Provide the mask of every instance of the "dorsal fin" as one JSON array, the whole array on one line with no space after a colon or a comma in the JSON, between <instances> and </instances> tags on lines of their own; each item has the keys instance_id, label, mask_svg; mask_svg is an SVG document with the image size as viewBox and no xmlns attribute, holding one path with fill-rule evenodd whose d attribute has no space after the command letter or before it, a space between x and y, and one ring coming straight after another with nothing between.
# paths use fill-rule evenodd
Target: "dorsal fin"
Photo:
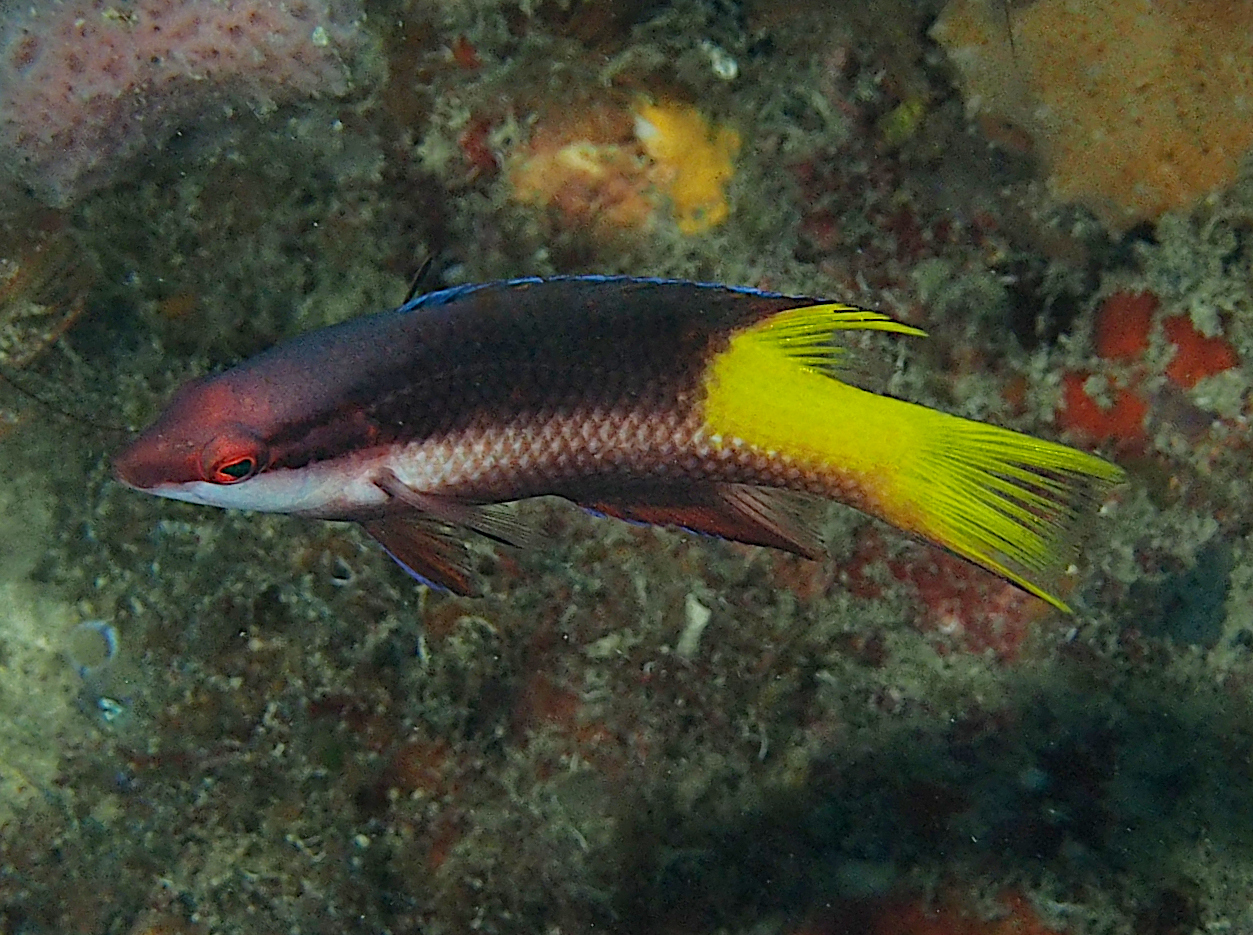
<instances>
[{"instance_id":1,"label":"dorsal fin","mask_svg":"<svg viewBox=\"0 0 1253 935\"><path fill-rule=\"evenodd\" d=\"M408 306L418 294L427 281L434 262L434 254L428 254L422 262L412 278L406 294L399 307Z\"/></svg>"},{"instance_id":2,"label":"dorsal fin","mask_svg":"<svg viewBox=\"0 0 1253 935\"><path fill-rule=\"evenodd\" d=\"M849 350L834 342L838 334L844 331L872 331L926 337L926 332L918 328L899 322L880 312L839 303L826 303L799 307L781 312L754 326L753 331L761 341L772 344L794 362L806 368L837 378L843 378L849 365Z\"/></svg>"}]
</instances>

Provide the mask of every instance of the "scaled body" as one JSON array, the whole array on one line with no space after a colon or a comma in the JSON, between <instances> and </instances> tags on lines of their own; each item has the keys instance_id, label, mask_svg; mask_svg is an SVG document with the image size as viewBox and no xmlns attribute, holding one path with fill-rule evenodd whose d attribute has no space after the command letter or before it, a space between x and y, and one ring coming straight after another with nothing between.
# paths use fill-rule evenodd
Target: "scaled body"
<instances>
[{"instance_id":1,"label":"scaled body","mask_svg":"<svg viewBox=\"0 0 1253 935\"><path fill-rule=\"evenodd\" d=\"M180 390L163 415L115 459L120 480L151 493L205 504L358 521L408 569L436 584L465 593L474 589L462 540L448 527L465 526L506 542L525 541L525 532L494 504L551 493L623 518L676 525L819 558L822 549L794 494L839 499L978 561L1058 605L1057 580L1074 556L1077 532L1095 497L1121 476L1117 468L1082 452L860 390L838 379L842 353L831 341L837 331L866 329L920 334L877 313L805 298L686 282L574 276L462 287L425 295L398 310L301 336L222 374L195 381Z\"/></svg>"}]
</instances>

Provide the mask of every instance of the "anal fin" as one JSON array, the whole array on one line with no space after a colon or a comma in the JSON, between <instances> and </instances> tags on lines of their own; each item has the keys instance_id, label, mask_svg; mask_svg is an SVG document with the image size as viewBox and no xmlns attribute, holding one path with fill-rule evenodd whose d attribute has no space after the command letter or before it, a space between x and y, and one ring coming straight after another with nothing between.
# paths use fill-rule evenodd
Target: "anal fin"
<instances>
[{"instance_id":1,"label":"anal fin","mask_svg":"<svg viewBox=\"0 0 1253 935\"><path fill-rule=\"evenodd\" d=\"M741 484L724 484L717 487L727 509L753 528L776 539L778 543L762 542L754 543L782 549L812 560L823 560L827 555L827 549L817 525L824 508L822 502L803 494L777 489Z\"/></svg>"},{"instance_id":2,"label":"anal fin","mask_svg":"<svg viewBox=\"0 0 1253 935\"><path fill-rule=\"evenodd\" d=\"M752 485L720 483L707 485L657 485L633 492L633 496L616 498L606 492L577 499L580 505L593 511L624 520L663 526L676 526L695 532L753 545L775 548L815 560L825 558L826 549L816 528L815 501L805 495Z\"/></svg>"}]
</instances>

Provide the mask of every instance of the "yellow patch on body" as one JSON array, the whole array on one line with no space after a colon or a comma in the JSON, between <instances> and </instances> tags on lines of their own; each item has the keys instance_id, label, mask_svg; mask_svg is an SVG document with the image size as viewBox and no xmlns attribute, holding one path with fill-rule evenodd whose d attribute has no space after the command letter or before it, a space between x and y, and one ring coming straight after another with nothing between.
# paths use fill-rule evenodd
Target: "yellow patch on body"
<instances>
[{"instance_id":1,"label":"yellow patch on body","mask_svg":"<svg viewBox=\"0 0 1253 935\"><path fill-rule=\"evenodd\" d=\"M706 376L705 420L724 443L736 438L758 450L790 458L817 475L826 475L843 487L852 486L876 503L891 497L891 471L901 469L899 454L916 446L918 429L907 404L853 387L810 364L798 364L799 344L782 336L789 311L733 338L730 348L714 360ZM841 306L822 306L835 316L853 311Z\"/></svg>"},{"instance_id":2,"label":"yellow patch on body","mask_svg":"<svg viewBox=\"0 0 1253 935\"><path fill-rule=\"evenodd\" d=\"M819 481L829 482L828 496L860 500L854 504L903 529L941 545L1005 577L1061 609L1070 610L1057 594L1069 573L1087 517L1107 488L1123 480L1121 469L1087 453L1002 428L968 420L850 386L837 378L844 351L830 343L836 331L873 330L913 335L924 333L874 312L829 303L788 310L733 335L729 346L709 363L704 382L704 421L724 446L738 440L763 455L790 459Z\"/></svg>"}]
</instances>

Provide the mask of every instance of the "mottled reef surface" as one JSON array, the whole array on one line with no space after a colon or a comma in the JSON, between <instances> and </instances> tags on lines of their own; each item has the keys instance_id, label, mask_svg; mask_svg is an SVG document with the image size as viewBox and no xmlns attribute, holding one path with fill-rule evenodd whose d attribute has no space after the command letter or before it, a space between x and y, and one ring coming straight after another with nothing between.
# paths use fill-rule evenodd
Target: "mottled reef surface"
<instances>
[{"instance_id":1,"label":"mottled reef surface","mask_svg":"<svg viewBox=\"0 0 1253 935\"><path fill-rule=\"evenodd\" d=\"M1026 3L885 0L867 5L755 0L291 3L187 0L182 31L151 32L170 3L68 0L40 12L0 4L0 362L0 933L67 933L893 933L1253 933L1253 423L1253 190L1239 48L1248 12L1242 3ZM889 311L932 336L879 344L883 385L902 397L1103 452L1131 476L1096 518L1065 617L995 578L843 507L829 509L827 563L588 516L561 502L527 504L556 545L543 551L481 550L488 595L476 601L425 591L352 527L210 510L142 496L111 481L107 457L189 377L228 366L291 334L394 305L426 256L437 284L588 271L696 278L843 298ZM49 193L35 184L22 105L95 144ZM1113 59L1148 62L1133 83L1108 78ZM287 66L258 52L282 28ZM186 38L219 65L195 72Z\"/></svg>"}]
</instances>

